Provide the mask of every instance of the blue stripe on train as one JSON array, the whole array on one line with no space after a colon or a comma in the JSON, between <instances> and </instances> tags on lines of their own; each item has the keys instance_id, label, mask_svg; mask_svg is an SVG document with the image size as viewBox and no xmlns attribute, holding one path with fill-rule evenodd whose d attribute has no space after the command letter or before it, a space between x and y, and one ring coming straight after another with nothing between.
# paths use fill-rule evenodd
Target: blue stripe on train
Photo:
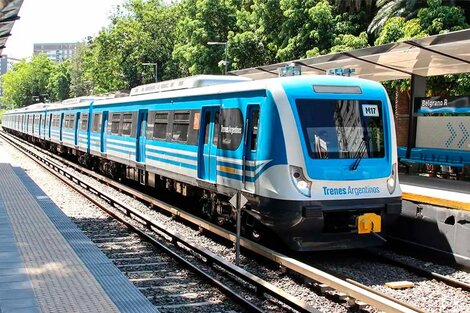
<instances>
[{"instance_id":1,"label":"blue stripe on train","mask_svg":"<svg viewBox=\"0 0 470 313\"><path fill-rule=\"evenodd\" d=\"M146 156L147 159L158 161L174 165L179 166L190 169L194 170L198 169L196 165L189 164L171 160L169 160L157 157L151 156Z\"/></svg>"}]
</instances>

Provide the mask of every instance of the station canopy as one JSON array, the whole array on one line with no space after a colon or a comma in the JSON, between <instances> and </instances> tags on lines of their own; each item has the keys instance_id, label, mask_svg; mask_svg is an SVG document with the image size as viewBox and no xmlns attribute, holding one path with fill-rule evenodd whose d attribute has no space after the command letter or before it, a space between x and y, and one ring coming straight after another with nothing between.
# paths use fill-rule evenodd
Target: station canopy
<instances>
[{"instance_id":1,"label":"station canopy","mask_svg":"<svg viewBox=\"0 0 470 313\"><path fill-rule=\"evenodd\" d=\"M24 0L0 0L0 56L5 46L6 42L8 38L11 34L12 29L15 21L19 19L18 13Z\"/></svg>"},{"instance_id":2,"label":"station canopy","mask_svg":"<svg viewBox=\"0 0 470 313\"><path fill-rule=\"evenodd\" d=\"M354 76L375 81L383 81L410 78L413 74L426 77L449 74L454 74L470 72L470 29L453 32L423 38L410 40L344 52L262 66L233 71L228 74L248 77L256 80L274 77L278 76L278 69L286 66L293 65L300 67L302 75L310 75L314 74L325 75L329 69L348 68L355 70Z\"/></svg>"}]
</instances>

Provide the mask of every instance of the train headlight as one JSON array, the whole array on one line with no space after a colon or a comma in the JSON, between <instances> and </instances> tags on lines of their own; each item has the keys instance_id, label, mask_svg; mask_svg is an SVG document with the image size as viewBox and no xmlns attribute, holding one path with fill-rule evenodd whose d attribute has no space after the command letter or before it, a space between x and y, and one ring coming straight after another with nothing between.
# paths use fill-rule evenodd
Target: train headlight
<instances>
[{"instance_id":1,"label":"train headlight","mask_svg":"<svg viewBox=\"0 0 470 313\"><path fill-rule=\"evenodd\" d=\"M290 165L289 167L290 171L290 175L293 183L297 190L302 194L307 197L311 197L311 188L312 182L307 179L304 174L302 168L295 166Z\"/></svg>"},{"instance_id":2,"label":"train headlight","mask_svg":"<svg viewBox=\"0 0 470 313\"><path fill-rule=\"evenodd\" d=\"M387 187L390 194L393 194L396 188L397 176L397 163L394 163L392 166L392 172L390 176L387 180Z\"/></svg>"}]
</instances>

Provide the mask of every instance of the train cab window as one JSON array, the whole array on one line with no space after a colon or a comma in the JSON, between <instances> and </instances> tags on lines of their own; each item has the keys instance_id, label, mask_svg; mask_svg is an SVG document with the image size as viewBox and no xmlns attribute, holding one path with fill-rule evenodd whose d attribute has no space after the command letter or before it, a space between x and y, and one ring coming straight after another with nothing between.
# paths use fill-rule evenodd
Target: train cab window
<instances>
[{"instance_id":1,"label":"train cab window","mask_svg":"<svg viewBox=\"0 0 470 313\"><path fill-rule=\"evenodd\" d=\"M129 136L131 135L132 130L133 114L131 113L124 113L122 117L122 135Z\"/></svg>"},{"instance_id":2,"label":"train cab window","mask_svg":"<svg viewBox=\"0 0 470 313\"><path fill-rule=\"evenodd\" d=\"M154 139L165 140L166 138L168 121L168 117L169 113L167 112L159 112L155 113L155 119L153 133L153 137Z\"/></svg>"},{"instance_id":3,"label":"train cab window","mask_svg":"<svg viewBox=\"0 0 470 313\"><path fill-rule=\"evenodd\" d=\"M259 126L259 108L257 108L251 110L251 115L250 119L251 121L249 133L250 139L250 149L253 151L257 149L257 145Z\"/></svg>"},{"instance_id":4,"label":"train cab window","mask_svg":"<svg viewBox=\"0 0 470 313\"><path fill-rule=\"evenodd\" d=\"M221 120L220 135L219 148L227 150L236 150L239 146L243 138L243 130L244 122L242 113L240 109L236 108L234 109L223 109L221 115L222 116Z\"/></svg>"},{"instance_id":5,"label":"train cab window","mask_svg":"<svg viewBox=\"0 0 470 313\"><path fill-rule=\"evenodd\" d=\"M187 142L188 136L189 125L190 117L190 112L175 112L174 114L172 132L172 141L183 142Z\"/></svg>"},{"instance_id":6,"label":"train cab window","mask_svg":"<svg viewBox=\"0 0 470 313\"><path fill-rule=\"evenodd\" d=\"M216 146L218 146L219 141L220 125L220 115L219 111L217 111L215 112L214 123L214 131L213 144Z\"/></svg>"},{"instance_id":7,"label":"train cab window","mask_svg":"<svg viewBox=\"0 0 470 313\"><path fill-rule=\"evenodd\" d=\"M205 116L204 133L205 135L204 140L204 144L207 144L208 142L210 126L210 120L211 112L206 112Z\"/></svg>"},{"instance_id":8,"label":"train cab window","mask_svg":"<svg viewBox=\"0 0 470 313\"><path fill-rule=\"evenodd\" d=\"M88 129L88 114L82 114L80 120L80 130L87 131Z\"/></svg>"},{"instance_id":9,"label":"train cab window","mask_svg":"<svg viewBox=\"0 0 470 313\"><path fill-rule=\"evenodd\" d=\"M92 132L98 132L100 131L101 117L101 113L96 113L93 115L93 119Z\"/></svg>"},{"instance_id":10,"label":"train cab window","mask_svg":"<svg viewBox=\"0 0 470 313\"><path fill-rule=\"evenodd\" d=\"M111 134L119 134L119 129L121 118L121 114L117 113L113 113L112 115L111 126Z\"/></svg>"}]
</instances>

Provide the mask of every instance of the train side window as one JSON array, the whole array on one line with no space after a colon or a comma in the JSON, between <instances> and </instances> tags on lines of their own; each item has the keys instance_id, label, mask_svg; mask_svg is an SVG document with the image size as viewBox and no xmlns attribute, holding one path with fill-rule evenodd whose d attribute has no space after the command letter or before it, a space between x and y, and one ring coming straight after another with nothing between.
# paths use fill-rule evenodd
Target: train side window
<instances>
[{"instance_id":1,"label":"train side window","mask_svg":"<svg viewBox=\"0 0 470 313\"><path fill-rule=\"evenodd\" d=\"M243 138L243 132L244 122L242 113L240 109L235 108L233 109L223 109L221 114L222 116L221 120L220 135L219 148L227 150L236 150L239 146Z\"/></svg>"},{"instance_id":2,"label":"train side window","mask_svg":"<svg viewBox=\"0 0 470 313\"><path fill-rule=\"evenodd\" d=\"M80 130L87 131L88 129L88 114L82 114L80 120L81 124L80 126Z\"/></svg>"},{"instance_id":3,"label":"train side window","mask_svg":"<svg viewBox=\"0 0 470 313\"><path fill-rule=\"evenodd\" d=\"M122 117L122 135L129 136L131 135L132 128L133 114L131 113L124 113Z\"/></svg>"},{"instance_id":4,"label":"train side window","mask_svg":"<svg viewBox=\"0 0 470 313\"><path fill-rule=\"evenodd\" d=\"M70 114L70 118L69 127L70 129L74 129L75 127L76 114Z\"/></svg>"},{"instance_id":5,"label":"train side window","mask_svg":"<svg viewBox=\"0 0 470 313\"><path fill-rule=\"evenodd\" d=\"M154 127L153 132L153 138L156 139L160 140L164 140L166 139L167 129L169 112L156 112L155 115Z\"/></svg>"},{"instance_id":6,"label":"train side window","mask_svg":"<svg viewBox=\"0 0 470 313\"><path fill-rule=\"evenodd\" d=\"M172 141L183 142L187 142L188 136L189 125L190 117L190 112L175 112L174 114L172 132Z\"/></svg>"},{"instance_id":7,"label":"train side window","mask_svg":"<svg viewBox=\"0 0 470 313\"><path fill-rule=\"evenodd\" d=\"M187 143L193 145L197 145L198 143L198 139L200 123L200 114L201 116L200 110L192 110L191 113L189 128L188 133L188 138Z\"/></svg>"},{"instance_id":8,"label":"train side window","mask_svg":"<svg viewBox=\"0 0 470 313\"><path fill-rule=\"evenodd\" d=\"M119 129L121 118L121 114L119 113L113 113L112 115L111 130L111 134L119 134Z\"/></svg>"},{"instance_id":9,"label":"train side window","mask_svg":"<svg viewBox=\"0 0 470 313\"><path fill-rule=\"evenodd\" d=\"M250 139L250 149L253 151L257 149L257 144L259 128L259 108L255 108L251 110L251 128L249 133Z\"/></svg>"},{"instance_id":10,"label":"train side window","mask_svg":"<svg viewBox=\"0 0 470 313\"><path fill-rule=\"evenodd\" d=\"M99 132L100 128L101 120L101 113L95 113L93 116L93 120L92 131L95 132Z\"/></svg>"}]
</instances>

